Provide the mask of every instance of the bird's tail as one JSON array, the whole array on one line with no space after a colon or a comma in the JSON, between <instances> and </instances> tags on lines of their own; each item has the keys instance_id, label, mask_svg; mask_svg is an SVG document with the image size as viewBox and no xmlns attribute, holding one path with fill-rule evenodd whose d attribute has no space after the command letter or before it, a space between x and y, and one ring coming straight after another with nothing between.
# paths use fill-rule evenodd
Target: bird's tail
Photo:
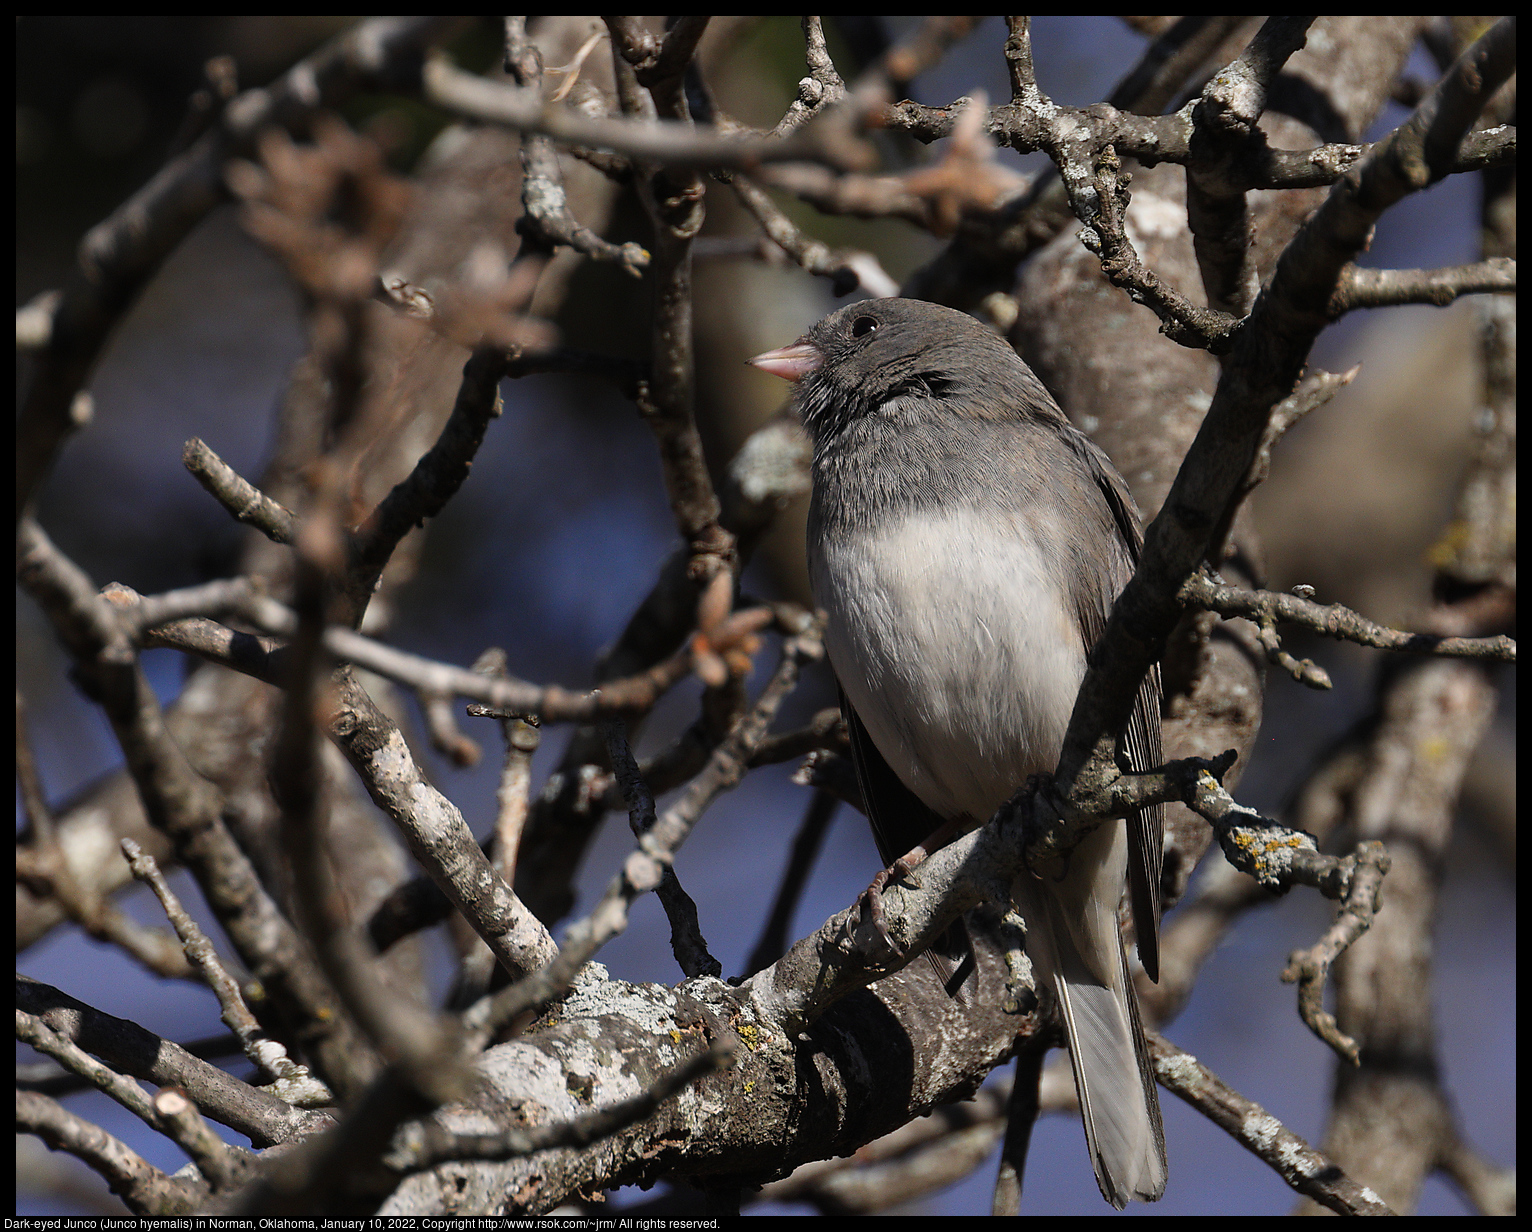
<instances>
[{"instance_id":1,"label":"bird's tail","mask_svg":"<svg viewBox=\"0 0 1532 1232\"><path fill-rule=\"evenodd\" d=\"M1121 822L1104 824L1071 854L1069 871L1056 882L1030 879L1020 902L1028 927L1027 951L1053 985L1066 1033L1078 1098L1094 1171L1103 1196L1120 1210L1131 1199L1151 1202L1162 1197L1167 1175L1163 1129L1152 1067L1148 1055L1117 916L1125 869L1125 836Z\"/></svg>"}]
</instances>

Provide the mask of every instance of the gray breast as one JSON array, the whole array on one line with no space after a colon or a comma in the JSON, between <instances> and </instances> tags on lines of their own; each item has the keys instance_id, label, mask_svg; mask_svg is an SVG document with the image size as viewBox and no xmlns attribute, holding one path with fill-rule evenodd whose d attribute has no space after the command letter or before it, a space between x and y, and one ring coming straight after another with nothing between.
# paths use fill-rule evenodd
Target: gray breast
<instances>
[{"instance_id":1,"label":"gray breast","mask_svg":"<svg viewBox=\"0 0 1532 1232\"><path fill-rule=\"evenodd\" d=\"M871 526L810 539L810 570L816 601L827 613L826 647L842 687L889 765L912 791L941 815L985 819L1033 773L1054 768L1086 660L1078 618L1056 579L1060 562L1048 560L1046 528L1025 525L1017 513L963 507L905 513Z\"/></svg>"}]
</instances>

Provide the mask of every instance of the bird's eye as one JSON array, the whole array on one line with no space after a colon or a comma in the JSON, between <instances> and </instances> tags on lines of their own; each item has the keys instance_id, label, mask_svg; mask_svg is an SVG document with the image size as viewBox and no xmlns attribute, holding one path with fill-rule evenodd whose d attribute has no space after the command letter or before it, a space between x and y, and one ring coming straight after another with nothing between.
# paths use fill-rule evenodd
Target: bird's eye
<instances>
[{"instance_id":1,"label":"bird's eye","mask_svg":"<svg viewBox=\"0 0 1532 1232\"><path fill-rule=\"evenodd\" d=\"M878 324L874 318L865 316L855 319L851 331L853 337L862 337L876 331Z\"/></svg>"}]
</instances>

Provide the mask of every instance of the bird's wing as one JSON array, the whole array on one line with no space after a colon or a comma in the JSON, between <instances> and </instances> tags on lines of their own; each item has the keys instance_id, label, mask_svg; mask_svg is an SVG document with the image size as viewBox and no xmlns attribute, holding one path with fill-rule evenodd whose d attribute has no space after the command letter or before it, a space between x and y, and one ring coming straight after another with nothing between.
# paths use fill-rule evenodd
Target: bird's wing
<instances>
[{"instance_id":1,"label":"bird's wing","mask_svg":"<svg viewBox=\"0 0 1532 1232\"><path fill-rule=\"evenodd\" d=\"M1141 809L1128 819L1129 848L1128 861L1129 894L1140 959L1151 981L1158 982L1159 968L1160 885L1163 861L1164 808L1160 804ZM1121 575L1113 578L1113 590L1120 593L1137 565L1143 540L1138 511L1125 483L1101 449L1072 427L1062 435L1086 464L1110 510L1124 554ZM1159 664L1153 664L1142 680L1122 743L1132 770L1148 771L1163 764L1160 708L1161 682ZM1080 615L1087 648L1093 648L1104 630L1109 611L1103 611L1098 601L1083 602ZM1109 604L1116 596L1106 596Z\"/></svg>"},{"instance_id":2,"label":"bird's wing","mask_svg":"<svg viewBox=\"0 0 1532 1232\"><path fill-rule=\"evenodd\" d=\"M852 757L865 808L881 858L886 867L919 844L930 834L942 826L943 820L904 784L882 756L843 690L839 701L849 732Z\"/></svg>"},{"instance_id":3,"label":"bird's wing","mask_svg":"<svg viewBox=\"0 0 1532 1232\"><path fill-rule=\"evenodd\" d=\"M877 747L842 689L839 699L850 737L853 763L864 804L881 860L886 868L943 826L943 820L899 779ZM960 918L925 951L938 977L951 996L958 995L953 979L973 955L972 942L964 922Z\"/></svg>"}]
</instances>

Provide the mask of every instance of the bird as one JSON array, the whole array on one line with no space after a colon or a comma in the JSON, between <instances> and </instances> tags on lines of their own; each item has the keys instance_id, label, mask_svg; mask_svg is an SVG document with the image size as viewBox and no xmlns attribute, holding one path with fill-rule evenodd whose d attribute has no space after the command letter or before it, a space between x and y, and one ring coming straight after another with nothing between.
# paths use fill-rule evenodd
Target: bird
<instances>
[{"instance_id":1,"label":"bird","mask_svg":"<svg viewBox=\"0 0 1532 1232\"><path fill-rule=\"evenodd\" d=\"M1105 453L1069 421L1035 374L1004 339L967 313L925 301L886 297L852 303L826 316L799 340L748 361L795 384L794 401L813 448L807 551L814 602L826 614L824 645L839 686L857 775L880 854L887 864L928 840L936 845L987 821L1031 776L1054 771L1087 660L1134 568L1143 542L1139 514L1125 482ZM1063 1025L1093 1168L1103 1196L1116 1207L1161 1197L1167 1176L1163 1125L1118 915L1127 888L1141 963L1157 982L1163 816L1155 805L1097 827L1068 857L1062 872L1018 876L1012 891L1041 990L1050 987ZM1158 668L1142 682L1121 748L1133 770L1152 770L1161 760ZM953 974L968 939L960 926L933 946L938 971Z\"/></svg>"}]
</instances>

